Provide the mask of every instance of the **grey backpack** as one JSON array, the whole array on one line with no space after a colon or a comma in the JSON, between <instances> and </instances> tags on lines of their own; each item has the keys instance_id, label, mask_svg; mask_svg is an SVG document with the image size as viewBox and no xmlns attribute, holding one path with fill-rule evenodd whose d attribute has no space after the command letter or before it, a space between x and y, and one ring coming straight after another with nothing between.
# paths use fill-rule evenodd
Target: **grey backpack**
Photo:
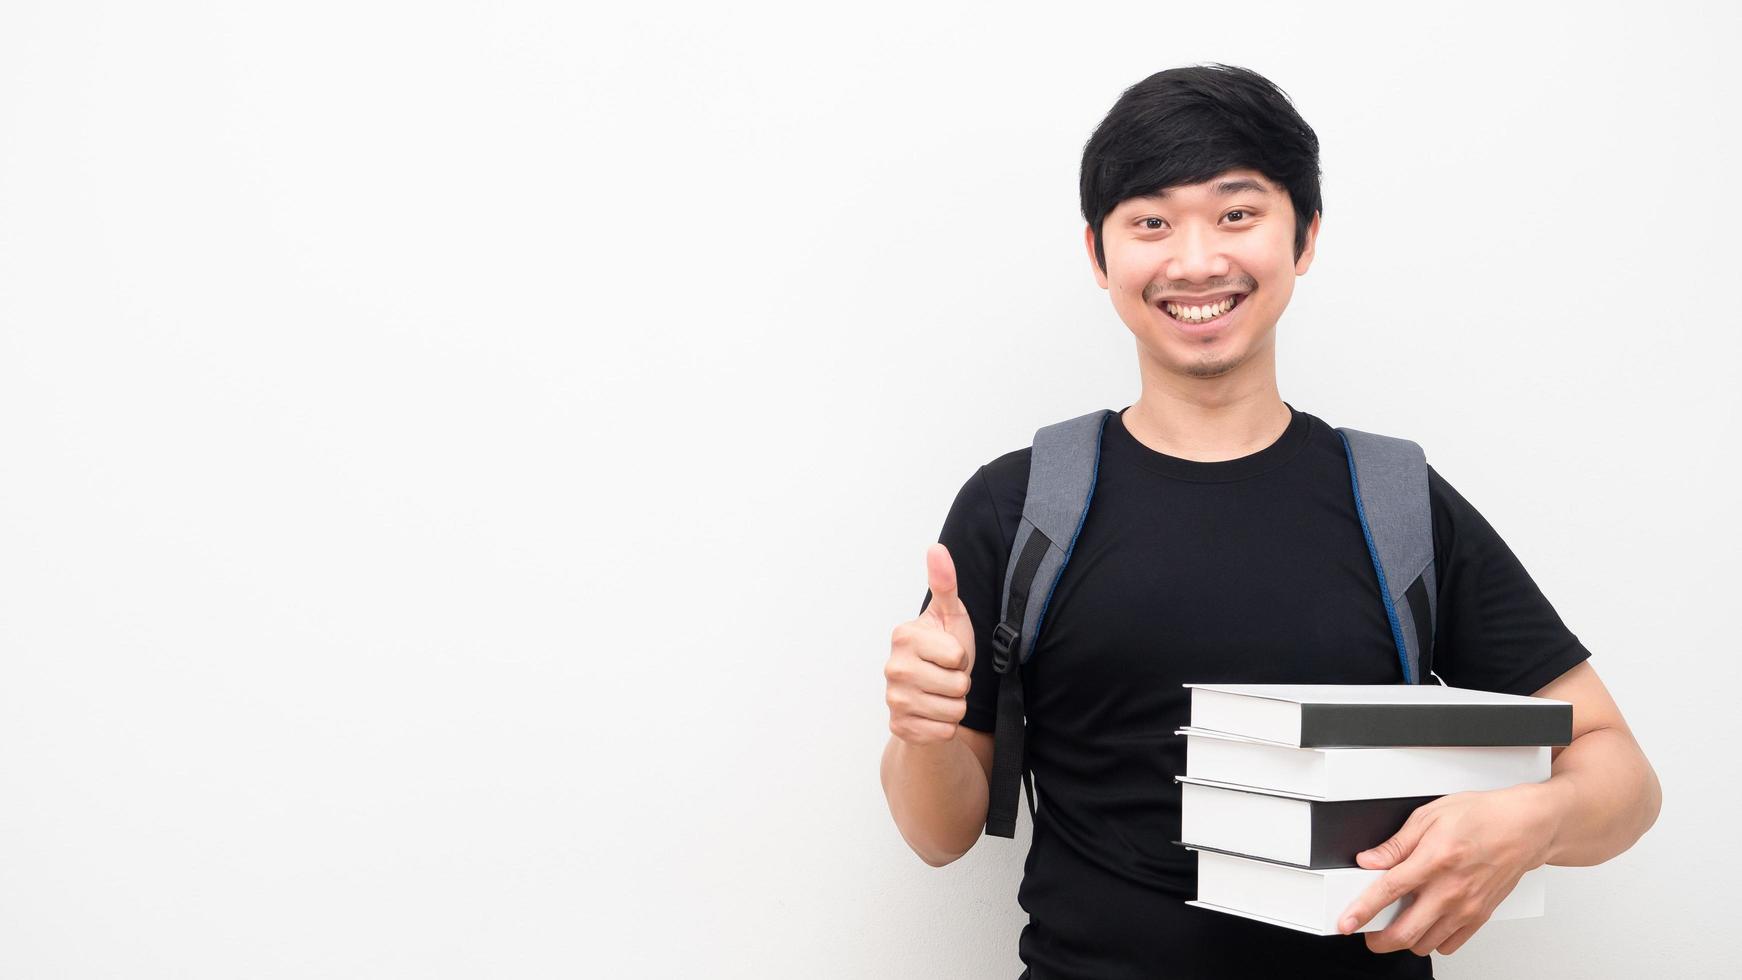
<instances>
[{"instance_id":1,"label":"grey backpack","mask_svg":"<svg viewBox=\"0 0 1742 980\"><path fill-rule=\"evenodd\" d=\"M1031 818L1037 814L1032 777L1025 756L1024 702L1020 666L1029 662L1040 635L1046 609L1085 521L1094 488L1104 424L1113 412L1104 409L1038 429L1034 438L1026 499L1004 578L1001 619L992 632L993 660L999 682L986 834L1014 838L1020 784L1027 789ZM1378 590L1398 653L1403 682L1420 683L1430 676L1436 597L1432 527L1425 456L1420 446L1410 441L1339 428L1348 459L1356 512L1377 576Z\"/></svg>"}]
</instances>

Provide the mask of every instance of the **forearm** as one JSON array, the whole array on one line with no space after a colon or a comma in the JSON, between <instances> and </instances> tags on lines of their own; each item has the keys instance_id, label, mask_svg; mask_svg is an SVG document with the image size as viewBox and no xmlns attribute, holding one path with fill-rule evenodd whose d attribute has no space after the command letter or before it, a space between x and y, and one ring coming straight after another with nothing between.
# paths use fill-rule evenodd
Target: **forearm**
<instances>
[{"instance_id":1,"label":"forearm","mask_svg":"<svg viewBox=\"0 0 1742 980\"><path fill-rule=\"evenodd\" d=\"M1544 785L1558 813L1557 828L1544 863L1561 866L1592 866L1608 860L1630 848L1656 820L1662 802L1658 777L1629 731L1619 728L1601 728L1586 732L1562 750L1552 765L1552 776Z\"/></svg>"},{"instance_id":2,"label":"forearm","mask_svg":"<svg viewBox=\"0 0 1742 980\"><path fill-rule=\"evenodd\" d=\"M929 865L942 866L961 856L976 842L984 828L989 790L984 770L970 747L958 738L926 745L914 745L892 735L883 755L881 770L882 784L894 819L906 843Z\"/></svg>"}]
</instances>

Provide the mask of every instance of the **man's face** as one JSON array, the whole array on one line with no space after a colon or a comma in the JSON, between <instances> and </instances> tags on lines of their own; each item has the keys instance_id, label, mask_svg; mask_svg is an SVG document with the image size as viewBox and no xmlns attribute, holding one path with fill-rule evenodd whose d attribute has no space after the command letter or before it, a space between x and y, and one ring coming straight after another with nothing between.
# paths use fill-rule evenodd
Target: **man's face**
<instances>
[{"instance_id":1,"label":"man's face","mask_svg":"<svg viewBox=\"0 0 1742 980\"><path fill-rule=\"evenodd\" d=\"M1275 326L1291 295L1295 277L1308 271L1320 221L1315 213L1299 260L1294 257L1295 211L1287 191L1256 171L1236 168L1203 183L1166 188L1159 196L1126 199L1103 222L1105 273L1095 263L1092 230L1085 226L1085 240L1098 285L1109 290L1116 311L1135 336L1144 356L1169 373L1195 378L1224 377L1273 346ZM1199 307L1198 318L1182 307ZM1236 305L1223 311L1230 298Z\"/></svg>"}]
</instances>

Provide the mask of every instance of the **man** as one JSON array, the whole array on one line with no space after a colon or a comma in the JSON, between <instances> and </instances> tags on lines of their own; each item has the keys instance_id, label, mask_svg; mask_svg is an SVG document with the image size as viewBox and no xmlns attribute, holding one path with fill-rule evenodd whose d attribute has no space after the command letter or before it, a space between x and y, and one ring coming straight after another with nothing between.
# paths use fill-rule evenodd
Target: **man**
<instances>
[{"instance_id":1,"label":"man","mask_svg":"<svg viewBox=\"0 0 1742 980\"><path fill-rule=\"evenodd\" d=\"M1335 430L1279 398L1273 335L1297 277L1309 269L1320 224L1318 139L1279 89L1248 70L1217 65L1165 70L1127 89L1086 145L1080 178L1086 249L1094 276L1137 341L1141 397L1105 424L1092 504L1050 603L1034 659L1020 668L1027 700L1028 751L1040 804L1018 900L1031 917L1018 943L1027 978L1322 976L1431 977L1431 952L1450 954L1466 943L1526 871L1543 864L1594 865L1624 851L1654 823L1662 799L1656 776L1579 643L1490 524L1437 473L1429 470L1438 593L1433 672L1448 685L1562 699L1574 704L1573 743L1556 749L1549 781L1435 799L1359 862L1387 872L1349 908L1345 934L1406 893L1414 904L1382 932L1319 937L1184 905L1195 893L1195 859L1177 844L1185 741L1172 733L1189 720L1187 682L1400 684L1397 654L1353 504L1347 460ZM901 835L928 865L943 866L967 852L985 827L998 682L989 654L1006 565L1026 494L1030 449L1020 449L985 464L963 485L927 558L928 590L918 618L895 628L885 672L892 736L883 757L882 784Z\"/></svg>"}]
</instances>

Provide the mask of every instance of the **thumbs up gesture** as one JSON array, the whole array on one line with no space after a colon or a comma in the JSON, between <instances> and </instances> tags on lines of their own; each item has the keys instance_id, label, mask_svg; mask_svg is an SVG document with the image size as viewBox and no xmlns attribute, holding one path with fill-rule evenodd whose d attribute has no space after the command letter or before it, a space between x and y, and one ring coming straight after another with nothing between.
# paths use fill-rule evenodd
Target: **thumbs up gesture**
<instances>
[{"instance_id":1,"label":"thumbs up gesture","mask_svg":"<svg viewBox=\"0 0 1742 980\"><path fill-rule=\"evenodd\" d=\"M910 744L921 745L952 740L965 713L975 655L975 639L969 614L958 595L955 566L946 546L939 543L929 546L926 557L931 600L919 617L896 626L891 636L891 653L885 667L891 733Z\"/></svg>"}]
</instances>

